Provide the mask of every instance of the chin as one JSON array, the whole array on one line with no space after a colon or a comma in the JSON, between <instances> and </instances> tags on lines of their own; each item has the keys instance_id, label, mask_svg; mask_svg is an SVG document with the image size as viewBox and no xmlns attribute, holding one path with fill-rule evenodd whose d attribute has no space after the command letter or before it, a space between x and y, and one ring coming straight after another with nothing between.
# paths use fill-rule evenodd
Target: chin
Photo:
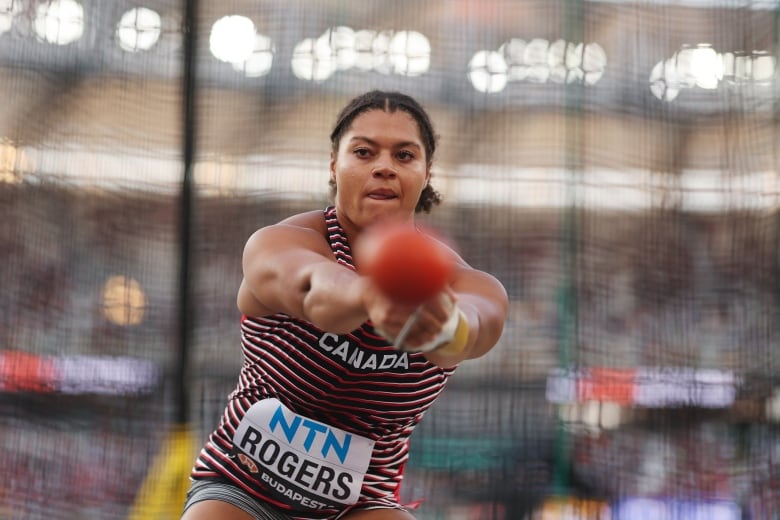
<instances>
[{"instance_id":1,"label":"chin","mask_svg":"<svg viewBox=\"0 0 780 520\"><path fill-rule=\"evenodd\" d=\"M414 213L414 208L410 209L402 207L397 200L383 202L376 205L371 205L368 209L367 213L373 216L371 218L380 219L407 220L413 217Z\"/></svg>"}]
</instances>

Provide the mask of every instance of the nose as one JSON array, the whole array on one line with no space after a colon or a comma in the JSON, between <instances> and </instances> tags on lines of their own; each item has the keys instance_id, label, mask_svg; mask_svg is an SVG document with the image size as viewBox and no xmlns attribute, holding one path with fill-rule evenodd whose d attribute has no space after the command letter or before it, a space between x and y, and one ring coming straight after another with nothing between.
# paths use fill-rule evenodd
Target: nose
<instances>
[{"instance_id":1,"label":"nose","mask_svg":"<svg viewBox=\"0 0 780 520\"><path fill-rule=\"evenodd\" d=\"M389 167L377 167L373 169L372 174L374 177L389 178L394 178L397 174L393 168Z\"/></svg>"},{"instance_id":2,"label":"nose","mask_svg":"<svg viewBox=\"0 0 780 520\"><path fill-rule=\"evenodd\" d=\"M372 170L372 175L376 177L385 177L392 178L396 176L397 172L393 163L392 157L386 153L379 154Z\"/></svg>"}]
</instances>

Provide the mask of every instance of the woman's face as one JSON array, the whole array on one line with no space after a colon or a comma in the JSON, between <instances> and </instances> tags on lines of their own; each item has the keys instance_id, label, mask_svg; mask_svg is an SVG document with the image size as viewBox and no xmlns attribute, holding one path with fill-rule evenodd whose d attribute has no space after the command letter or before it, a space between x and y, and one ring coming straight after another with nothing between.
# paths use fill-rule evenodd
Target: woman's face
<instances>
[{"instance_id":1,"label":"woman's face","mask_svg":"<svg viewBox=\"0 0 780 520\"><path fill-rule=\"evenodd\" d=\"M330 174L336 185L335 202L341 224L357 230L389 218L411 221L420 196L429 179L430 171L418 124L412 116L401 110L391 112L375 109L359 114L342 137L337 151L331 155Z\"/></svg>"}]
</instances>

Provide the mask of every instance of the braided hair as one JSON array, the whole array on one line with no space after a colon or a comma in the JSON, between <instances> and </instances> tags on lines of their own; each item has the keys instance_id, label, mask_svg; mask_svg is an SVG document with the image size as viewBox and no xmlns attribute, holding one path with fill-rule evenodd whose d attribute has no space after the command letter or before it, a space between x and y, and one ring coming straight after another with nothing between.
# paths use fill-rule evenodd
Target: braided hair
<instances>
[{"instance_id":1,"label":"braided hair","mask_svg":"<svg viewBox=\"0 0 780 520\"><path fill-rule=\"evenodd\" d=\"M419 128L426 154L426 160L429 166L432 162L437 142L437 138L430 117L424 109L415 99L402 93L373 90L352 99L342 110L330 135L332 150L335 154L339 147L341 139L350 127L355 118L365 112L372 110L381 110L392 113L398 110L406 112L416 121ZM429 213L433 206L441 203L441 195L428 182L421 193L415 209L416 213L424 212ZM331 196L335 196L336 190L335 180L330 179Z\"/></svg>"}]
</instances>

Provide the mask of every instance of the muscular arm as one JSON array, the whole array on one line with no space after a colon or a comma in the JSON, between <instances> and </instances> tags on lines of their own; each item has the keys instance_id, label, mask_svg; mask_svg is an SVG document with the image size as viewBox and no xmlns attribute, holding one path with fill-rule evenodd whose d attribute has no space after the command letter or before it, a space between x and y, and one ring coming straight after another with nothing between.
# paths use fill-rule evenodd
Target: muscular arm
<instances>
[{"instance_id":1,"label":"muscular arm","mask_svg":"<svg viewBox=\"0 0 780 520\"><path fill-rule=\"evenodd\" d=\"M289 223L281 223L258 230L250 238L245 246L242 261L244 276L237 298L237 304L242 313L256 316L282 312L311 322L321 328L336 333L346 333L358 327L368 318L363 302L365 281L351 270L337 263L325 238L314 229Z\"/></svg>"},{"instance_id":2,"label":"muscular arm","mask_svg":"<svg viewBox=\"0 0 780 520\"><path fill-rule=\"evenodd\" d=\"M498 341L502 333L508 309L508 297L504 287L496 278L484 272L463 265L457 272L451 287L457 298L457 305L463 312L469 326L469 336L465 349L458 355L446 355L435 350L425 355L430 361L440 366L447 367L453 366L464 360L477 358L487 353Z\"/></svg>"},{"instance_id":3,"label":"muscular arm","mask_svg":"<svg viewBox=\"0 0 780 520\"><path fill-rule=\"evenodd\" d=\"M309 321L324 330L338 334L350 332L369 319L380 329L395 337L416 308L394 302L382 295L369 279L337 263L323 234L310 226L284 222L258 230L252 235L245 246L243 257L244 278L238 293L237 304L243 314L259 316L281 312ZM478 358L490 350L499 341L507 313L508 299L503 285L491 275L472 268L455 255L459 264L446 292L454 296L468 323L469 335L464 350L455 355L434 351L425 354L431 362L444 367L453 366L464 360ZM447 317L447 311L438 297L424 304L423 317L407 336L407 343L412 346L424 344L438 334Z\"/></svg>"}]
</instances>

